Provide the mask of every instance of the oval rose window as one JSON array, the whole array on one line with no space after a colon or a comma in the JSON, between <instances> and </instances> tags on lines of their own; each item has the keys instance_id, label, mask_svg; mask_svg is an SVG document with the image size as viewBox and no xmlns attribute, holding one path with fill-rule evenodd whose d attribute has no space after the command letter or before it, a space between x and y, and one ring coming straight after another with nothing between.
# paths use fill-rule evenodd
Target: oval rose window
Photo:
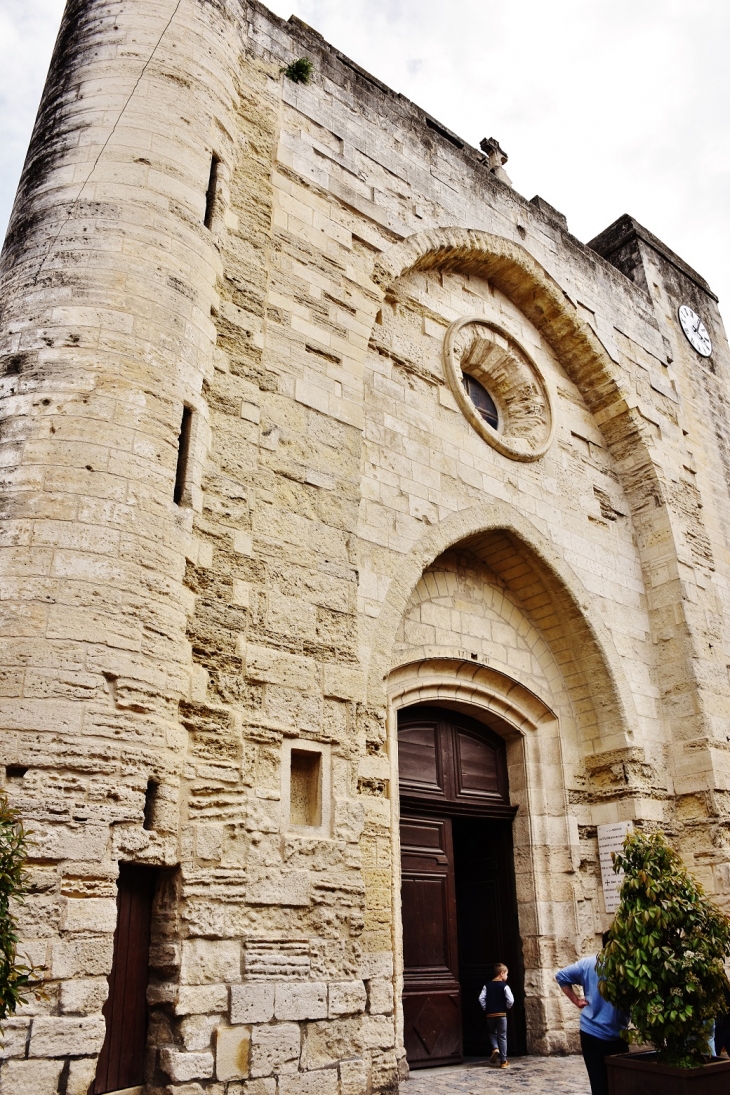
<instances>
[{"instance_id":1,"label":"oval rose window","mask_svg":"<svg viewBox=\"0 0 730 1095\"><path fill-rule=\"evenodd\" d=\"M547 381L533 360L508 332L480 316L466 316L452 323L446 334L444 344L444 367L449 385L465 417L485 441L503 455L515 460L532 461L544 456L555 434L552 401Z\"/></svg>"}]
</instances>

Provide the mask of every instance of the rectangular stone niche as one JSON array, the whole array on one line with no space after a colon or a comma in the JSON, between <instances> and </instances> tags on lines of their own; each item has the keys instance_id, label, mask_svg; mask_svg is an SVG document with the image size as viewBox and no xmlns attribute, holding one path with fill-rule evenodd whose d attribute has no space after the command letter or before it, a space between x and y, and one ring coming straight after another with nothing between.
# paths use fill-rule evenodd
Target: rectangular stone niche
<instances>
[{"instance_id":1,"label":"rectangular stone niche","mask_svg":"<svg viewBox=\"0 0 730 1095\"><path fill-rule=\"evenodd\" d=\"M287 829L309 835L328 836L330 826L330 762L329 745L299 739L284 742L282 770L282 802L284 823Z\"/></svg>"},{"instance_id":2,"label":"rectangular stone niche","mask_svg":"<svg viewBox=\"0 0 730 1095\"><path fill-rule=\"evenodd\" d=\"M290 767L290 822L297 827L320 827L322 812L321 791L322 757L320 752L292 749Z\"/></svg>"}]
</instances>

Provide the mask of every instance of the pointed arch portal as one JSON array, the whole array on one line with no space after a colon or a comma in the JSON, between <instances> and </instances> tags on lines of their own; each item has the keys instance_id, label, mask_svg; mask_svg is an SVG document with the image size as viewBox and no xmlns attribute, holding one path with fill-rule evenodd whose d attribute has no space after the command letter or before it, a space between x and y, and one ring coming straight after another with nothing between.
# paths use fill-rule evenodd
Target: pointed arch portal
<instances>
[{"instance_id":1,"label":"pointed arch portal","mask_svg":"<svg viewBox=\"0 0 730 1095\"><path fill-rule=\"evenodd\" d=\"M398 833L402 819L435 818L433 802L425 792L419 800L399 769L398 720L441 720L446 738L453 741L461 719L502 740L507 774L508 806L514 809L512 828L514 889L519 928L515 930L529 992L525 1009L528 1045L534 1053L551 1049L545 953L578 934L574 874L580 861L577 820L569 807L568 780L561 744L572 734L570 756L582 771L591 755L633 747L639 719L624 657L617 650L599 601L565 559L560 542L541 532L516 506L490 496L434 523L399 558L388 578L387 592L369 636L368 703L388 710L391 787L402 792L391 795L393 832ZM468 274L485 279L508 298L536 328L582 396L603 438L629 505L640 567L650 587L647 602L650 624L661 617L661 605L652 600L651 583L657 562L650 545L673 542L672 521L657 455L618 367L567 291L519 243L472 229L442 228L413 235L377 257L371 275L382 299L397 301L399 278L426 271ZM502 590L505 621L526 632L536 627L546 667L542 681L529 686L517 667L476 663L466 650L398 644L399 628L424 576L444 582L455 551L468 556L492 575L494 587ZM406 917L414 915L400 880L425 873L423 854L409 828L408 840L393 841L395 968L405 994L400 1014L401 1031L413 1065L454 1058L460 1050L454 1039L438 1042L437 1031L447 1027L448 1005L422 999L420 1010L413 1002L419 976L430 976L403 946L401 896ZM459 860L454 841L454 802L448 802L437 843L443 869ZM445 903L443 916L456 922L456 959L440 973L461 991L458 951L458 908ZM687 666L686 688L692 688L692 668Z\"/></svg>"},{"instance_id":2,"label":"pointed arch portal","mask_svg":"<svg viewBox=\"0 0 730 1095\"><path fill-rule=\"evenodd\" d=\"M492 501L454 515L431 529L401 564L380 616L378 648L387 660L371 668L372 695L385 680L390 723L389 740L393 794L394 891L397 972L401 991L400 1022L410 1065L424 1067L487 1052L476 997L493 961L509 963L517 1004L510 1026L511 1053L545 1049L534 1032L547 1028L541 956L547 940L576 934L572 886L566 876L577 856L577 826L569 811L561 734L575 734L583 755L597 749L601 737L625 746L631 739L633 698L612 640L579 577L534 526L508 504ZM528 607L539 622L535 647L560 668L550 690L529 688L514 670L475 662L455 651L440 657L424 648L402 656L395 641L399 624L423 577L455 550L475 560L509 599L504 614ZM429 749L416 735L435 736L433 761L453 788L460 784L458 735L480 735L486 743L499 741L506 771L501 802L471 795L468 810L454 793L441 800L423 773L413 772L413 754L423 760ZM515 616L514 626L531 638ZM410 756L402 763L404 745Z\"/></svg>"},{"instance_id":3,"label":"pointed arch portal","mask_svg":"<svg viewBox=\"0 0 730 1095\"><path fill-rule=\"evenodd\" d=\"M391 739L399 785L400 878L398 923L402 924L400 983L403 991L401 1021L410 1066L427 1067L489 1053L477 996L495 961L508 963L516 1005L509 1022L510 1053L526 1053L527 1039L524 986L525 968L532 965L528 923L540 917L537 896L543 884L530 819L544 814L548 800L565 800L554 765L542 765L559 747L558 718L541 698L502 672L456 659L434 658L398 666L389 677L388 690L394 734ZM529 776L543 769L543 779Z\"/></svg>"}]
</instances>

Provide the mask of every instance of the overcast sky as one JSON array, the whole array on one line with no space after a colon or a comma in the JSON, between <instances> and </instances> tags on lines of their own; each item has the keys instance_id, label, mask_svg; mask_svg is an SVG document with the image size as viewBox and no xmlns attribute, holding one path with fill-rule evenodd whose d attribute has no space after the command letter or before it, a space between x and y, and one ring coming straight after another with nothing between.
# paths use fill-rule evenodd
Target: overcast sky
<instances>
[{"instance_id":1,"label":"overcast sky","mask_svg":"<svg viewBox=\"0 0 730 1095\"><path fill-rule=\"evenodd\" d=\"M413 100L473 145L485 136L495 136L509 155L508 169L517 190L530 199L537 192L567 215L571 232L586 242L623 213L629 212L705 276L718 295L730 326L730 155L728 136L730 97L730 4L725 0L272 0L270 7L284 18L294 12L367 70ZM0 0L0 235L4 232L63 6L63 0Z\"/></svg>"}]
</instances>

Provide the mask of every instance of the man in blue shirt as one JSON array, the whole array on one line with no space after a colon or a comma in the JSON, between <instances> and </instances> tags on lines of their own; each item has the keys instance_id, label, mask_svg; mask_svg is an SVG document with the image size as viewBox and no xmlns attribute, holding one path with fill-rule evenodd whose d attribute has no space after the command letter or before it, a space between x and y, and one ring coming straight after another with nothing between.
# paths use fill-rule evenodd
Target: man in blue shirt
<instances>
[{"instance_id":1,"label":"man in blue shirt","mask_svg":"<svg viewBox=\"0 0 730 1095\"><path fill-rule=\"evenodd\" d=\"M581 1010L580 1021L580 1034L581 1048L590 1081L592 1095L609 1095L608 1080L605 1057L627 1052L627 1045L620 1037L620 1031L628 1025L629 1017L604 999L599 990L599 981L596 970L597 954L582 959L558 972L555 977L564 994ZM579 997L574 990L575 984L583 988L583 997ZM609 933L604 933L602 940L604 948L608 941Z\"/></svg>"}]
</instances>

